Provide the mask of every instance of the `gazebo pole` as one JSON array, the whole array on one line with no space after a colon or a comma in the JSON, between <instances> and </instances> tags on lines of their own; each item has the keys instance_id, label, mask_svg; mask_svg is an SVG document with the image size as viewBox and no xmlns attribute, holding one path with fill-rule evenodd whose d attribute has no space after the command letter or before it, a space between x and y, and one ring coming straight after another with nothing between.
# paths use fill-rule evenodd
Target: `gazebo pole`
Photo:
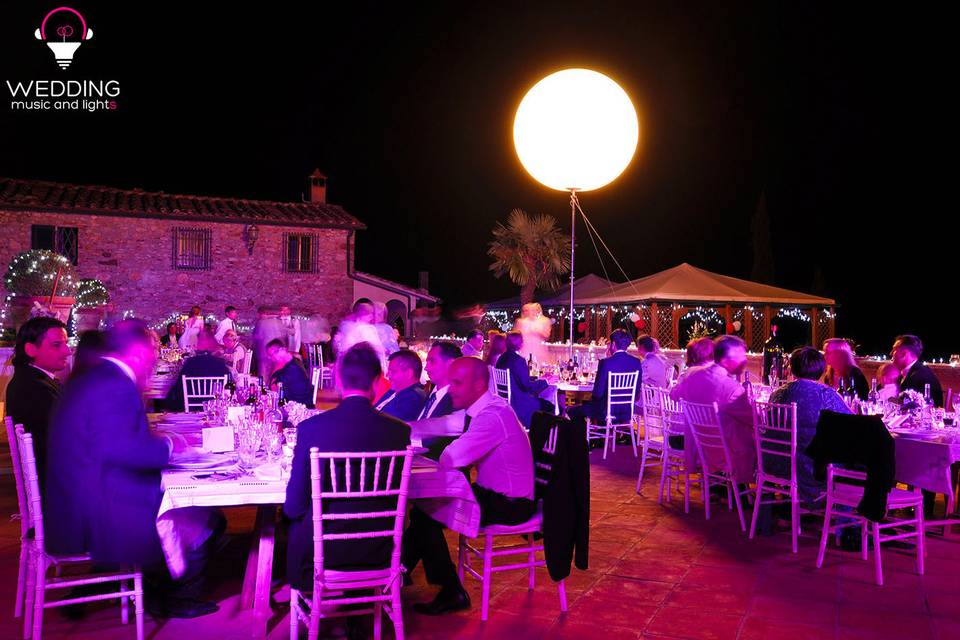
<instances>
[{"instance_id":1,"label":"gazebo pole","mask_svg":"<svg viewBox=\"0 0 960 640\"><path fill-rule=\"evenodd\" d=\"M650 334L655 339L659 340L658 333L659 326L658 317L658 306L656 302L651 302L651 309Z\"/></svg>"},{"instance_id":2,"label":"gazebo pole","mask_svg":"<svg viewBox=\"0 0 960 640\"><path fill-rule=\"evenodd\" d=\"M819 312L819 307L813 306L811 309L811 345L818 349L822 341L818 340Z\"/></svg>"}]
</instances>

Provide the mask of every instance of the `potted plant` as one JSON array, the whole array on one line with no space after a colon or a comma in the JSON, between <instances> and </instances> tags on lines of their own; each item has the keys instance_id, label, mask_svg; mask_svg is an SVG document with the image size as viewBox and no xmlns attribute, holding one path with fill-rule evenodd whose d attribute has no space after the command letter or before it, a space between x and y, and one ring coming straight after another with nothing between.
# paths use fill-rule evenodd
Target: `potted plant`
<instances>
[{"instance_id":1,"label":"potted plant","mask_svg":"<svg viewBox=\"0 0 960 640\"><path fill-rule=\"evenodd\" d=\"M17 327L32 316L39 315L53 315L66 322L71 308L74 304L77 282L74 266L65 256L46 250L30 250L16 255L8 266L5 276L5 283L7 291L6 302L5 324Z\"/></svg>"},{"instance_id":2,"label":"potted plant","mask_svg":"<svg viewBox=\"0 0 960 640\"><path fill-rule=\"evenodd\" d=\"M110 298L109 292L101 281L97 279L80 279L77 286L76 301L74 307L75 330L78 334L85 331L98 329L108 310Z\"/></svg>"}]
</instances>

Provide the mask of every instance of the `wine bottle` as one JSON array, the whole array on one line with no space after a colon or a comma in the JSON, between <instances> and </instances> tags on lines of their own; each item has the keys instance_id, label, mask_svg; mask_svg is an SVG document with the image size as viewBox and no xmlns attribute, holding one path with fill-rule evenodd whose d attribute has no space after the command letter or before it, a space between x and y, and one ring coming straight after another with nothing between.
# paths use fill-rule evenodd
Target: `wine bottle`
<instances>
[{"instance_id":1,"label":"wine bottle","mask_svg":"<svg viewBox=\"0 0 960 640\"><path fill-rule=\"evenodd\" d=\"M285 398L282 381L277 383L278 389L278 394L277 407L283 407L287 402Z\"/></svg>"}]
</instances>

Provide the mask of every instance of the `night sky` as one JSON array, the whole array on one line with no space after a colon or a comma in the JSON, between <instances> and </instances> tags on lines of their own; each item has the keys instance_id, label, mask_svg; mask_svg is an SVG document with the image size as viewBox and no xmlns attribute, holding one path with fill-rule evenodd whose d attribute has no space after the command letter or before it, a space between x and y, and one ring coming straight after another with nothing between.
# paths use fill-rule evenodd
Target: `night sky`
<instances>
[{"instance_id":1,"label":"night sky","mask_svg":"<svg viewBox=\"0 0 960 640\"><path fill-rule=\"evenodd\" d=\"M766 192L775 264L775 285L833 296L840 303L838 332L856 339L868 353L885 352L898 332L916 332L932 358L959 351L952 309L960 295L955 265L959 239L952 177L955 124L946 95L956 76L946 49L948 18L912 8L881 14L876 3L768 2L743 4L711 2L535 3L316 3L283 10L287 3L73 3L96 32L63 73L32 34L53 3L33 2L4 7L0 28L0 80L115 78L122 84L117 111L90 113L11 113L6 85L0 107L0 175L222 196L299 200L314 166L329 176L328 197L369 225L358 237L357 268L413 285L420 270L430 271L432 292L444 298L446 309L516 294L515 286L491 276L485 251L492 227L515 207L554 214L569 229L567 196L538 185L518 164L511 142L512 115L524 92L545 74L577 65L608 73L628 91L641 114L641 149L624 175L603 190L582 194L582 204L632 278L684 263L749 279L753 257L750 221L761 193ZM579 245L577 273L602 272L585 235Z\"/></svg>"}]
</instances>

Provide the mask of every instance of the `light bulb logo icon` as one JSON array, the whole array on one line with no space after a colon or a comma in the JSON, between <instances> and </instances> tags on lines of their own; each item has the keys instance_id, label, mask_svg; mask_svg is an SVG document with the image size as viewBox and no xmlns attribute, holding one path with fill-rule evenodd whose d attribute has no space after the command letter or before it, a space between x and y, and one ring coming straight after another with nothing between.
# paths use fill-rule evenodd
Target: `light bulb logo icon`
<instances>
[{"instance_id":1,"label":"light bulb logo icon","mask_svg":"<svg viewBox=\"0 0 960 640\"><path fill-rule=\"evenodd\" d=\"M90 40L93 36L93 30L87 27L85 19L78 11L72 8L64 6L52 10L45 16L39 28L35 30L35 38L46 43L54 54L58 66L62 69L67 69L73 61L74 54L84 41ZM55 38L49 38L48 21L55 16L60 19L60 23L56 25L54 30ZM79 33L75 28L70 22L79 21ZM80 40L69 41L77 32ZM63 18L67 18L69 22L63 21Z\"/></svg>"}]
</instances>

